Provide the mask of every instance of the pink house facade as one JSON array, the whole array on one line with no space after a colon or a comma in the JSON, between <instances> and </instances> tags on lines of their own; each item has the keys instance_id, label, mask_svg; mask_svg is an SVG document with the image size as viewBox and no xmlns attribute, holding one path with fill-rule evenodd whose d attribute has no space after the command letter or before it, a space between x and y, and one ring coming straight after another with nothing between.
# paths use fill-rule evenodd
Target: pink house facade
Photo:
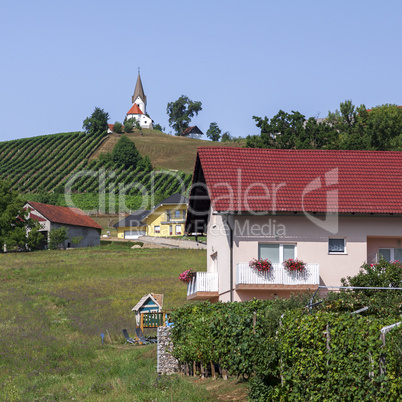
<instances>
[{"instance_id":1,"label":"pink house facade","mask_svg":"<svg viewBox=\"0 0 402 402\"><path fill-rule=\"evenodd\" d=\"M402 259L402 152L244 149L228 148L198 148L186 226L188 233L207 233L207 272L199 272L188 286L188 300L237 301L286 297L295 292L315 290L320 286L341 286L341 278L356 275L364 262L376 262L380 257L390 260ZM303 273L288 273L281 263L288 258L299 258L308 265ZM274 266L269 273L259 273L248 265L253 258L269 259Z\"/></svg>"}]
</instances>

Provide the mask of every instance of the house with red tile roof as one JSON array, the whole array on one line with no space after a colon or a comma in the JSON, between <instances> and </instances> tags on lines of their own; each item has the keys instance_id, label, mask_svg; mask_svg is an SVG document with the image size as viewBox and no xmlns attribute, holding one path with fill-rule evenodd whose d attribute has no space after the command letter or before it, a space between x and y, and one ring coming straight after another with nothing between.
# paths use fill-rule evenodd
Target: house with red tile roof
<instances>
[{"instance_id":1,"label":"house with red tile roof","mask_svg":"<svg viewBox=\"0 0 402 402\"><path fill-rule=\"evenodd\" d=\"M340 286L343 277L356 275L364 262L376 262L380 256L388 260L402 260L402 152L309 150L293 150L218 148L198 148L189 202L186 233L207 233L207 272L199 272L188 286L188 299L208 299L212 301L241 301L255 298L268 299L310 289L315 290L320 286ZM284 268L283 261L296 258L306 263L303 272L290 272ZM261 272L249 265L255 259L267 259L273 264L269 271Z\"/></svg>"},{"instance_id":2,"label":"house with red tile roof","mask_svg":"<svg viewBox=\"0 0 402 402\"><path fill-rule=\"evenodd\" d=\"M100 236L102 227L87 215L80 208L73 208L51 205L32 201L28 201L23 208L29 211L28 217L38 221L41 225L41 231L47 240L46 244L48 243L50 230L59 228L63 226L67 228L69 237L64 244L64 248L98 246L100 243ZM81 241L77 244L73 243L72 239L82 237Z\"/></svg>"}]
</instances>

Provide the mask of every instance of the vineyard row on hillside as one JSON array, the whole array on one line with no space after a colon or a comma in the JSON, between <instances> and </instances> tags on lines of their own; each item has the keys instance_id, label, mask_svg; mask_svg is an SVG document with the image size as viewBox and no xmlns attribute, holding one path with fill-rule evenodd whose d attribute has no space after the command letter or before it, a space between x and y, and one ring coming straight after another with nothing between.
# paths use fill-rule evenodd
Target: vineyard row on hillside
<instances>
[{"instance_id":1,"label":"vineyard row on hillside","mask_svg":"<svg viewBox=\"0 0 402 402\"><path fill-rule=\"evenodd\" d=\"M105 138L104 134L90 136L81 132L73 132L43 136L10 141L0 143L0 180L8 180L11 184L13 189L25 194L27 199L40 201L43 193L54 193L50 203L64 205L66 201L64 194L67 190L83 209L104 209L102 197L99 201L99 194L106 194L105 198L106 207L113 194L118 198L119 194L125 198L125 204L135 209L140 203L141 197L155 195L153 200L157 201L176 192L186 193L191 183L191 174L182 172L158 171L147 169L142 166L132 166L126 169L121 166L116 166L112 161L98 160L89 160L90 156L99 146Z\"/></svg>"}]
</instances>

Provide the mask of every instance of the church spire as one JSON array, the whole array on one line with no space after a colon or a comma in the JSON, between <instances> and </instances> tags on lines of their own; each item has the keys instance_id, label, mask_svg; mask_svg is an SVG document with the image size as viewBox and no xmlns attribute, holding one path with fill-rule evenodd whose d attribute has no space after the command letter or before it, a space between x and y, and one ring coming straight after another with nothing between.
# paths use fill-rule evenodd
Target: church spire
<instances>
[{"instance_id":1,"label":"church spire","mask_svg":"<svg viewBox=\"0 0 402 402\"><path fill-rule=\"evenodd\" d=\"M140 98L144 104L145 106L146 104L146 96L145 96L141 80L140 74L140 70L138 68L138 75L136 84L133 96L132 97L132 103L134 103L139 96Z\"/></svg>"}]
</instances>

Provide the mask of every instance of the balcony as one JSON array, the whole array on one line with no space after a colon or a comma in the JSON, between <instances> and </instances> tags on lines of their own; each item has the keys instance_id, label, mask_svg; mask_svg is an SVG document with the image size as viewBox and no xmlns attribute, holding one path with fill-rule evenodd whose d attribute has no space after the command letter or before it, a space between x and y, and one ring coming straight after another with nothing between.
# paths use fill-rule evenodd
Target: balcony
<instances>
[{"instance_id":1,"label":"balcony","mask_svg":"<svg viewBox=\"0 0 402 402\"><path fill-rule=\"evenodd\" d=\"M250 268L248 263L239 263L236 267L236 290L276 289L291 290L303 290L316 288L319 284L319 264L307 264L305 271L301 273L299 272L289 272L285 270L282 264L273 264L272 269L268 272L259 272L254 269Z\"/></svg>"},{"instance_id":2,"label":"balcony","mask_svg":"<svg viewBox=\"0 0 402 402\"><path fill-rule=\"evenodd\" d=\"M214 297L218 297L218 273L201 272L197 272L195 277L192 280L187 286L187 300L206 300Z\"/></svg>"}]
</instances>

